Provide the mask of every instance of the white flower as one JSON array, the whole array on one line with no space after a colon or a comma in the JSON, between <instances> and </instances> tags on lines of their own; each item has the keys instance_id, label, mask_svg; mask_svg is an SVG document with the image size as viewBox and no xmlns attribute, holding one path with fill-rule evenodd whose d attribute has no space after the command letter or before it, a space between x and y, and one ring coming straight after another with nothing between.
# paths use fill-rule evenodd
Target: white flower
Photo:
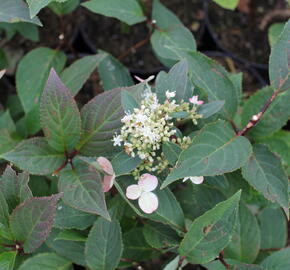
<instances>
[{"instance_id":1,"label":"white flower","mask_svg":"<svg viewBox=\"0 0 290 270\"><path fill-rule=\"evenodd\" d=\"M123 141L121 136L116 134L115 134L112 140L114 142L114 146L121 146L121 142Z\"/></svg>"},{"instance_id":2,"label":"white flower","mask_svg":"<svg viewBox=\"0 0 290 270\"><path fill-rule=\"evenodd\" d=\"M140 178L137 185L135 184L128 186L126 192L126 197L129 199L134 200L138 199L138 204L142 211L148 214L150 214L154 212L158 207L158 197L153 193L151 191L155 190L158 185L158 180L154 175L148 174L143 174Z\"/></svg>"},{"instance_id":3,"label":"white flower","mask_svg":"<svg viewBox=\"0 0 290 270\"><path fill-rule=\"evenodd\" d=\"M183 180L184 183L185 181L189 180L194 184L200 184L204 181L204 177L202 176L195 176L191 177L185 177Z\"/></svg>"},{"instance_id":4,"label":"white flower","mask_svg":"<svg viewBox=\"0 0 290 270\"><path fill-rule=\"evenodd\" d=\"M130 122L133 118L132 114L126 114L121 120L122 123L126 123Z\"/></svg>"},{"instance_id":5,"label":"white flower","mask_svg":"<svg viewBox=\"0 0 290 270\"><path fill-rule=\"evenodd\" d=\"M175 91L171 92L168 90L167 89L166 94L167 99L169 99L175 97L176 93Z\"/></svg>"},{"instance_id":6,"label":"white flower","mask_svg":"<svg viewBox=\"0 0 290 270\"><path fill-rule=\"evenodd\" d=\"M197 96L193 96L192 98L189 98L189 102L196 105L201 105L205 102L201 100L198 100L198 95L195 95Z\"/></svg>"},{"instance_id":7,"label":"white flower","mask_svg":"<svg viewBox=\"0 0 290 270\"><path fill-rule=\"evenodd\" d=\"M106 174L103 179L103 192L108 192L112 187L114 182L115 176L115 174L112 165L110 161L104 157L100 157L96 159L99 165L102 169L105 174L106 172Z\"/></svg>"},{"instance_id":8,"label":"white flower","mask_svg":"<svg viewBox=\"0 0 290 270\"><path fill-rule=\"evenodd\" d=\"M144 123L148 118L145 114L139 113L135 115L136 121L137 122L144 124Z\"/></svg>"}]
</instances>

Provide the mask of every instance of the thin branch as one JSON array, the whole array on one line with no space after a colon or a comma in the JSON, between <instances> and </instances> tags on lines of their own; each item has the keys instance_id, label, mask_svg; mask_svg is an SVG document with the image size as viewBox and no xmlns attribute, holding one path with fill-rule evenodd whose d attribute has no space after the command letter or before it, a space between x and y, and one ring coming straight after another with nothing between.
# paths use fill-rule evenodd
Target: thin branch
<instances>
[{"instance_id":1,"label":"thin branch","mask_svg":"<svg viewBox=\"0 0 290 270\"><path fill-rule=\"evenodd\" d=\"M229 264L226 263L223 256L223 252L224 251L220 252L218 259L225 267L227 270L230 270L231 269Z\"/></svg>"}]
</instances>

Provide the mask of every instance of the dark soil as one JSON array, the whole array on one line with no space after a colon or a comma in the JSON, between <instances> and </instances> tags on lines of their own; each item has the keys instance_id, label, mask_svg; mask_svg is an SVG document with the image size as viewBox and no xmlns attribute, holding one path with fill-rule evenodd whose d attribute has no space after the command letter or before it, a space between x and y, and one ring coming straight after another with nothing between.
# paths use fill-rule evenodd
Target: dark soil
<instances>
[{"instance_id":1,"label":"dark soil","mask_svg":"<svg viewBox=\"0 0 290 270\"><path fill-rule=\"evenodd\" d=\"M267 64L270 52L270 48L268 40L268 28L270 24L281 21L285 21L285 16L275 16L269 20L265 17L274 11L287 9L287 4L285 0L251 0L249 3L249 10L247 13L238 10L234 11L227 10L220 7L212 1L209 1L208 10L208 19L209 27L218 42L220 47L232 53L240 58L256 63Z\"/></svg>"}]
</instances>

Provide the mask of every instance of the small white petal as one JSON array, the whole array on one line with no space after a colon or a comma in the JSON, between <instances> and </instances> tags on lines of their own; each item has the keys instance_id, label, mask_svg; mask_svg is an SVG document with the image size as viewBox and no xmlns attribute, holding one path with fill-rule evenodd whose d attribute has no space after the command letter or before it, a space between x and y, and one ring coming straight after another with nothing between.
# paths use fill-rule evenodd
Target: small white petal
<instances>
[{"instance_id":1,"label":"small white petal","mask_svg":"<svg viewBox=\"0 0 290 270\"><path fill-rule=\"evenodd\" d=\"M131 185L127 187L126 192L126 196L128 199L135 200L139 198L142 192L141 187L140 189L139 185Z\"/></svg>"},{"instance_id":2,"label":"small white petal","mask_svg":"<svg viewBox=\"0 0 290 270\"><path fill-rule=\"evenodd\" d=\"M110 175L113 175L114 173L114 171L111 163L107 158L103 157L99 157L98 159L97 157L97 161L104 172Z\"/></svg>"},{"instance_id":3,"label":"small white petal","mask_svg":"<svg viewBox=\"0 0 290 270\"><path fill-rule=\"evenodd\" d=\"M154 193L150 192L145 192L143 193L142 193L138 201L139 206L144 213L150 214L155 211L158 207L158 198Z\"/></svg>"},{"instance_id":4,"label":"small white petal","mask_svg":"<svg viewBox=\"0 0 290 270\"><path fill-rule=\"evenodd\" d=\"M158 180L156 176L147 173L142 175L141 174L140 180L139 178L138 184L145 192L149 192L155 190L158 185Z\"/></svg>"},{"instance_id":5,"label":"small white petal","mask_svg":"<svg viewBox=\"0 0 290 270\"><path fill-rule=\"evenodd\" d=\"M187 180L189 180L194 184L200 184L204 181L204 177L202 176L195 176L193 177L188 177L184 178L183 182Z\"/></svg>"},{"instance_id":6,"label":"small white petal","mask_svg":"<svg viewBox=\"0 0 290 270\"><path fill-rule=\"evenodd\" d=\"M105 175L103 179L103 192L108 192L112 187L114 182L115 176L116 175Z\"/></svg>"}]
</instances>

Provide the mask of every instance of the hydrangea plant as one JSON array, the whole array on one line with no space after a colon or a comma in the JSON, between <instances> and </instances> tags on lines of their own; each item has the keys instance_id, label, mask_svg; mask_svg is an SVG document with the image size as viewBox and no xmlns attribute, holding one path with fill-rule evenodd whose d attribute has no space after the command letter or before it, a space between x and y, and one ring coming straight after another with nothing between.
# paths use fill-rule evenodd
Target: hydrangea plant
<instances>
[{"instance_id":1,"label":"hydrangea plant","mask_svg":"<svg viewBox=\"0 0 290 270\"><path fill-rule=\"evenodd\" d=\"M151 44L156 56L168 69L148 78L136 78L136 85L126 69L118 60L104 52L80 58L67 67L65 52L42 47L32 50L23 57L18 66L16 74L17 93L24 111L23 116L15 124L8 110L0 115L0 159L9 163L0 178L0 269L10 270L53 269L73 269L73 264L95 270L110 270L131 267L142 269L142 262L163 258L157 269L172 270L189 266L198 269L252 269L277 270L290 269L290 248L286 247L289 212L290 136L288 131L282 129L290 118L290 21L286 23L279 37L275 39L269 61L270 84L244 100L242 93L242 74L231 74L216 62L197 51L194 38L176 17L157 0L153 2L152 19L146 18L137 0L92 0L81 4L92 12L116 18L130 25L146 21L151 32ZM36 13L52 1L27 1L28 6L21 0L3 0L0 4L0 20L6 22L17 21L41 24ZM82 106L74 98L97 67L104 90ZM8 7L14 7L7 16L1 16ZM6 72L0 71L0 79Z\"/></svg>"}]
</instances>

